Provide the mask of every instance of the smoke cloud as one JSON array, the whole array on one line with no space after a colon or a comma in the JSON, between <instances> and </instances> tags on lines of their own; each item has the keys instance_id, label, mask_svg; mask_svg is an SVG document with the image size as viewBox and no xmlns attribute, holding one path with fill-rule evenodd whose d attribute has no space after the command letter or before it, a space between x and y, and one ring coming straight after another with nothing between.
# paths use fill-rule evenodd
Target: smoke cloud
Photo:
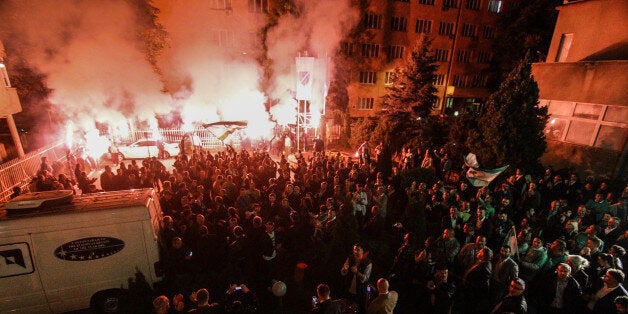
<instances>
[{"instance_id":1,"label":"smoke cloud","mask_svg":"<svg viewBox=\"0 0 628 314\"><path fill-rule=\"evenodd\" d=\"M147 19L133 7L133 0L63 0L6 0L0 6L0 18L3 22L0 39L15 49L8 54L15 53L47 76L46 85L53 90L50 102L78 126L86 130L93 129L96 122L114 125L126 122L130 119L154 123L155 116L178 112L185 124L213 122L219 120L249 120L249 124L269 128L273 125L268 120L283 110L282 106L291 106L295 85L294 58L306 51L312 56L323 57L334 52L340 40L358 20L357 10L350 7L350 0L296 1L304 9L298 18L288 15L280 18L278 25L270 30L267 39L268 55L273 61L271 87L266 96L259 86L265 69L258 63L263 54L260 31L267 21L263 13L249 13L246 1L231 1L233 7L224 7L225 2L198 0L175 1L161 0L148 2L161 10L157 22L164 26L168 44L157 59L157 69L149 62L137 32L139 21ZM266 105L268 98L277 99L279 104L267 112Z\"/></svg>"}]
</instances>

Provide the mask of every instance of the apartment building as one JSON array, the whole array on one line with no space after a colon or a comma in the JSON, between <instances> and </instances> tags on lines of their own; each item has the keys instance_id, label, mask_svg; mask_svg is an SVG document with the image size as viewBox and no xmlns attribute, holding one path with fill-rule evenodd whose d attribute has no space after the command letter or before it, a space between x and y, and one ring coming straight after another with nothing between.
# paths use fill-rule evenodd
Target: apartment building
<instances>
[{"instance_id":1,"label":"apartment building","mask_svg":"<svg viewBox=\"0 0 628 314\"><path fill-rule=\"evenodd\" d=\"M546 135L548 142L548 150L543 158L543 162L558 167L568 167L577 169L586 174L592 174L618 178L628 178L627 160L628 154L628 55L628 1L602 0L585 0L573 1L565 0L563 4L557 8L559 13L546 62L533 64L533 75L539 86L541 103L546 106L551 117L546 129Z\"/></svg>"},{"instance_id":2,"label":"apartment building","mask_svg":"<svg viewBox=\"0 0 628 314\"><path fill-rule=\"evenodd\" d=\"M393 0L389 1L371 1L360 26L363 32L357 42L348 41L342 44L342 52L351 57L362 58L359 69L353 69L349 93L350 117L376 117L381 109L381 97L386 94L386 88L391 82L391 76L396 66L403 65L404 59L410 55L415 44L421 36L428 36L433 39L432 48L439 67L434 84L437 88L439 100L433 107L433 113L452 114L464 107L472 107L480 106L489 94L486 88L487 76L483 73L492 58L491 41L496 35L496 16L503 9L504 1L498 0Z\"/></svg>"}]
</instances>

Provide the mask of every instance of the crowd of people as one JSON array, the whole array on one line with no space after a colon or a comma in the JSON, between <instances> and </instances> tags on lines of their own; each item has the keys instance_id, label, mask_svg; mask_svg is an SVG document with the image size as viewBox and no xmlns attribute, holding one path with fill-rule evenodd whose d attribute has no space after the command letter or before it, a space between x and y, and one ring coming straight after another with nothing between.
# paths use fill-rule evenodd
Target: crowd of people
<instances>
[{"instance_id":1,"label":"crowd of people","mask_svg":"<svg viewBox=\"0 0 628 314\"><path fill-rule=\"evenodd\" d=\"M161 206L164 216L159 240L165 274L164 286L153 303L155 313L194 311L218 312L271 312L285 307L297 312L340 313L463 313L626 313L628 299L623 268L628 241L626 214L628 203L628 186L612 187L607 182L591 179L581 180L576 173L555 172L550 168L538 175L519 169L504 173L488 186L474 187L465 179L463 170L457 171L445 150L404 150L391 176L384 177L376 158L356 158L324 152L296 153L290 161L283 154L277 162L265 151L228 149L212 154L202 150L177 156L171 172L156 158L120 165L115 174L108 165L99 179L103 190L155 187L159 190ZM434 183L409 175L413 168L429 168L436 176ZM276 293L273 284L286 282L285 295Z\"/></svg>"}]
</instances>

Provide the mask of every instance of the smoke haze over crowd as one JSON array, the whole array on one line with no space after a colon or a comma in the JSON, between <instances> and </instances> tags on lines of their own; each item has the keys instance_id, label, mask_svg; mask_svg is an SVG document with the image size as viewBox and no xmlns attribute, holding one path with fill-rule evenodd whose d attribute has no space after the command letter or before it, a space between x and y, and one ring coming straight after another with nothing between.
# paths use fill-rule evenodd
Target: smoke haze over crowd
<instances>
[{"instance_id":1,"label":"smoke haze over crowd","mask_svg":"<svg viewBox=\"0 0 628 314\"><path fill-rule=\"evenodd\" d=\"M264 93L259 86L265 71L259 61L263 53L260 31L268 21L264 14L247 12L247 5L232 1L234 10L246 11L234 13L216 6L212 1L197 0L177 1L160 0L143 3L129 0L90 1L84 0L5 0L0 5L0 19L3 23L0 35L9 55L16 54L47 77L45 84L53 91L49 101L79 127L85 130L93 129L95 121L106 123L111 127L135 119L154 125L155 114L166 115L172 112L179 113L184 124L211 122L219 120L248 120L250 125L258 125L270 129L270 119L276 120L281 111L293 105L292 100L295 87L294 58L306 50L310 55L322 57L334 53L340 40L358 19L357 9L350 7L349 1L328 0L322 1L295 1L301 8L299 18L285 14L268 33L266 44L268 48L267 55L272 61L270 88ZM147 11L140 8L156 6L160 11L156 22L162 25L166 33L166 45L152 65L149 61L140 31L146 27ZM266 112L268 98L277 100L278 105Z\"/></svg>"}]
</instances>

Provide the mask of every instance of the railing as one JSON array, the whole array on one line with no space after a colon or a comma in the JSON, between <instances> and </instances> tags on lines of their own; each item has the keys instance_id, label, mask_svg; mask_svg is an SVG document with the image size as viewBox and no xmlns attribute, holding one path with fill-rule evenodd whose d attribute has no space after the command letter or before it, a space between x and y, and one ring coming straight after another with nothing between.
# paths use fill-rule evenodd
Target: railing
<instances>
[{"instance_id":1,"label":"railing","mask_svg":"<svg viewBox=\"0 0 628 314\"><path fill-rule=\"evenodd\" d=\"M177 143L181 141L186 134L196 134L200 140L201 144L200 146L206 149L212 149L223 148L224 144L216 137L221 135L219 134L215 134L204 128L198 128L192 131L185 131L181 129L159 129L162 139L166 142ZM121 141L130 143L142 139L153 138L154 136L152 131L135 130L135 131L129 132L128 136L120 138ZM225 142L235 147L239 147L241 143L238 135L238 131L235 131Z\"/></svg>"},{"instance_id":2,"label":"railing","mask_svg":"<svg viewBox=\"0 0 628 314\"><path fill-rule=\"evenodd\" d=\"M49 146L30 153L19 159L15 159L0 165L0 202L8 201L12 193L14 187L19 187L25 192L32 178L37 172L41 164L41 157L46 156L55 173L62 173L73 171L73 169L67 169L66 152L66 147L63 140ZM224 148L224 143L217 138L220 134L217 135L204 128L199 128L192 131L185 131L181 129L158 129L164 141L175 143L180 142L186 134L195 134L200 139L201 145L204 149L219 149ZM127 136L120 138L121 141L130 143L142 139L150 138L154 135L152 131L147 131L138 130L130 132ZM236 147L242 145L237 132L228 137L226 143Z\"/></svg>"},{"instance_id":3,"label":"railing","mask_svg":"<svg viewBox=\"0 0 628 314\"><path fill-rule=\"evenodd\" d=\"M27 187L31 179L39 169L41 162L41 157L47 157L51 164L55 162L62 162L65 158L66 146L62 140L50 146L30 153L19 159L15 159L0 165L0 201L7 201L12 193L14 187L20 187L23 191Z\"/></svg>"}]
</instances>

